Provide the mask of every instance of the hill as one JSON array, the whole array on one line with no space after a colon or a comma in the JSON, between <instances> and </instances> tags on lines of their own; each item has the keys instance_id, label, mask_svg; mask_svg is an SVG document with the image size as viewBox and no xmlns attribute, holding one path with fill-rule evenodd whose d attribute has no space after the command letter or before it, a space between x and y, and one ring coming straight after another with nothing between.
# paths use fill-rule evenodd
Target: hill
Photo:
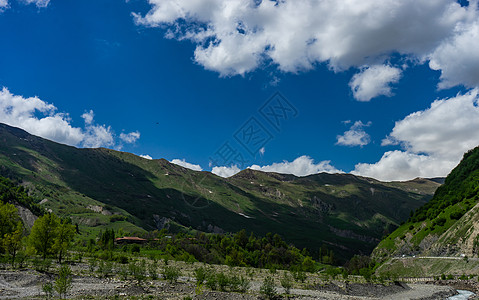
<instances>
[{"instance_id":1,"label":"hill","mask_svg":"<svg viewBox=\"0 0 479 300\"><path fill-rule=\"evenodd\" d=\"M20 129L0 124L0 174L21 183L44 209L53 211L61 216L68 216L80 226L83 238L93 237L102 229L109 228L131 233L138 233L166 227L171 229L188 228L208 232L236 232L242 229L263 235L269 232L279 233L287 242L316 251L322 246L333 249L339 257L346 258L355 253L369 253L384 235L392 231L409 216L410 211L419 207L428 201L439 184L433 180L419 179L407 182L384 183L373 179L344 174L319 174L303 177L282 174L245 170L230 178L225 179L208 172L197 172L170 163L164 159L148 160L132 154L108 149L80 149L60 144L31 135Z\"/></svg>"},{"instance_id":2,"label":"hill","mask_svg":"<svg viewBox=\"0 0 479 300\"><path fill-rule=\"evenodd\" d=\"M372 254L377 257L386 257L404 255L453 256L477 256L479 250L479 147L466 153L460 163L447 177L444 184L438 188L433 197L428 203L416 210L409 220L381 242Z\"/></svg>"}]
</instances>

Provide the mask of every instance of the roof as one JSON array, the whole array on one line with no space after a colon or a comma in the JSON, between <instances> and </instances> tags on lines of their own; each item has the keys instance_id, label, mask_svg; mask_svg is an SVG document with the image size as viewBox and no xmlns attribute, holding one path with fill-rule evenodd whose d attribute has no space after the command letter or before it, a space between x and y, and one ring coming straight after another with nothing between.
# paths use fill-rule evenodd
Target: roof
<instances>
[{"instance_id":1,"label":"roof","mask_svg":"<svg viewBox=\"0 0 479 300\"><path fill-rule=\"evenodd\" d=\"M145 241L147 240L142 238L136 237L122 237L120 238L116 238L115 241Z\"/></svg>"}]
</instances>

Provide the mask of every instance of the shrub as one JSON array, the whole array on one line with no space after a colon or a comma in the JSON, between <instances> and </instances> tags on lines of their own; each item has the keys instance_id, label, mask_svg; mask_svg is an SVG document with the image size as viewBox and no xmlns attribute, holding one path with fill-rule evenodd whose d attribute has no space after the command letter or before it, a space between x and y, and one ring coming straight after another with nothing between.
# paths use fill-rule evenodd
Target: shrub
<instances>
[{"instance_id":1,"label":"shrub","mask_svg":"<svg viewBox=\"0 0 479 300\"><path fill-rule=\"evenodd\" d=\"M230 285L230 281L228 277L228 276L221 272L216 275L218 287L219 287L220 291L226 291L226 288Z\"/></svg>"},{"instance_id":2,"label":"shrub","mask_svg":"<svg viewBox=\"0 0 479 300\"><path fill-rule=\"evenodd\" d=\"M250 286L250 281L248 281L246 277L240 276L237 280L237 287L236 291L243 293L246 293L248 290Z\"/></svg>"},{"instance_id":3,"label":"shrub","mask_svg":"<svg viewBox=\"0 0 479 300\"><path fill-rule=\"evenodd\" d=\"M127 280L128 278L129 273L128 266L126 265L119 265L118 268L118 273L120 277L121 280Z\"/></svg>"},{"instance_id":4,"label":"shrub","mask_svg":"<svg viewBox=\"0 0 479 300\"><path fill-rule=\"evenodd\" d=\"M285 293L288 294L290 294L290 291L293 285L293 279L291 275L286 272L284 272L283 275L280 280L281 286L285 289Z\"/></svg>"},{"instance_id":5,"label":"shrub","mask_svg":"<svg viewBox=\"0 0 479 300\"><path fill-rule=\"evenodd\" d=\"M181 274L180 270L177 268L173 266L165 266L163 270L162 274L165 280L170 281L168 282L173 283L177 281Z\"/></svg>"},{"instance_id":6,"label":"shrub","mask_svg":"<svg viewBox=\"0 0 479 300\"><path fill-rule=\"evenodd\" d=\"M42 285L42 290L45 294L46 299L51 299L53 295L53 284L51 282L47 282Z\"/></svg>"},{"instance_id":7,"label":"shrub","mask_svg":"<svg viewBox=\"0 0 479 300\"><path fill-rule=\"evenodd\" d=\"M216 290L217 288L218 282L217 284L216 274L213 272L211 272L207 277L206 282L206 286L212 290Z\"/></svg>"},{"instance_id":8,"label":"shrub","mask_svg":"<svg viewBox=\"0 0 479 300\"><path fill-rule=\"evenodd\" d=\"M140 261L142 262L134 263L135 262L130 263L129 267L129 271L132 276L140 283L146 279L146 265L145 261Z\"/></svg>"},{"instance_id":9,"label":"shrub","mask_svg":"<svg viewBox=\"0 0 479 300\"><path fill-rule=\"evenodd\" d=\"M140 246L137 244L133 244L130 249L131 253L140 253Z\"/></svg>"},{"instance_id":10,"label":"shrub","mask_svg":"<svg viewBox=\"0 0 479 300\"><path fill-rule=\"evenodd\" d=\"M117 257L116 260L118 262L122 264L127 264L128 262L128 257L124 255L121 255Z\"/></svg>"},{"instance_id":11,"label":"shrub","mask_svg":"<svg viewBox=\"0 0 479 300\"><path fill-rule=\"evenodd\" d=\"M294 279L296 282L300 282L304 283L306 279L306 274L302 271L296 270L298 271L292 271L292 275Z\"/></svg>"},{"instance_id":12,"label":"shrub","mask_svg":"<svg viewBox=\"0 0 479 300\"><path fill-rule=\"evenodd\" d=\"M65 297L68 292L72 287L72 272L69 266L67 265L62 265L59 270L59 274L55 282L55 289L60 295L60 297Z\"/></svg>"},{"instance_id":13,"label":"shrub","mask_svg":"<svg viewBox=\"0 0 479 300\"><path fill-rule=\"evenodd\" d=\"M196 281L197 285L201 285L206 281L207 277L207 270L203 267L199 267L194 270L194 274Z\"/></svg>"},{"instance_id":14,"label":"shrub","mask_svg":"<svg viewBox=\"0 0 479 300\"><path fill-rule=\"evenodd\" d=\"M265 297L268 299L274 299L277 293L276 287L275 287L273 278L269 276L267 276L260 287L260 293Z\"/></svg>"},{"instance_id":15,"label":"shrub","mask_svg":"<svg viewBox=\"0 0 479 300\"><path fill-rule=\"evenodd\" d=\"M150 278L154 280L158 279L157 267L157 263L155 262L154 262L148 265L148 271Z\"/></svg>"}]
</instances>

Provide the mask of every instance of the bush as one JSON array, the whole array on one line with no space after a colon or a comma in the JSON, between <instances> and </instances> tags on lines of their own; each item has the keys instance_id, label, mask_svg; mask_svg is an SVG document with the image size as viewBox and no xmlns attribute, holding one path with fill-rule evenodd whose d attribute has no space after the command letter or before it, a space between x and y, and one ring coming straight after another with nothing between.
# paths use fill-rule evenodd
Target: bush
<instances>
[{"instance_id":1,"label":"bush","mask_svg":"<svg viewBox=\"0 0 479 300\"><path fill-rule=\"evenodd\" d=\"M128 266L126 265L119 265L118 268L118 273L120 277L121 280L126 280L128 279L129 273Z\"/></svg>"},{"instance_id":2,"label":"bush","mask_svg":"<svg viewBox=\"0 0 479 300\"><path fill-rule=\"evenodd\" d=\"M196 283L198 286L203 284L206 281L207 277L207 270L203 267L199 267L194 270L194 274L196 281Z\"/></svg>"},{"instance_id":3,"label":"bush","mask_svg":"<svg viewBox=\"0 0 479 300\"><path fill-rule=\"evenodd\" d=\"M236 283L237 284L234 286L238 287L234 290L242 293L246 293L248 290L250 286L250 281L248 281L246 277L240 276L239 278L235 277L234 276L234 280Z\"/></svg>"},{"instance_id":4,"label":"bush","mask_svg":"<svg viewBox=\"0 0 479 300\"><path fill-rule=\"evenodd\" d=\"M460 219L465 213L465 211L461 211L463 210L459 211L455 211L450 214L450 218L456 220Z\"/></svg>"},{"instance_id":5,"label":"bush","mask_svg":"<svg viewBox=\"0 0 479 300\"><path fill-rule=\"evenodd\" d=\"M274 299L277 293L276 287L275 287L273 278L269 276L267 276L260 287L260 292L265 298L270 299Z\"/></svg>"},{"instance_id":6,"label":"bush","mask_svg":"<svg viewBox=\"0 0 479 300\"><path fill-rule=\"evenodd\" d=\"M173 266L165 266L162 273L164 279L172 283L176 282L179 277L180 277L181 273L179 269Z\"/></svg>"},{"instance_id":7,"label":"bush","mask_svg":"<svg viewBox=\"0 0 479 300\"><path fill-rule=\"evenodd\" d=\"M302 271L296 270L298 271L292 271L292 275L294 279L296 282L300 282L304 283L306 279L306 274Z\"/></svg>"},{"instance_id":8,"label":"bush","mask_svg":"<svg viewBox=\"0 0 479 300\"><path fill-rule=\"evenodd\" d=\"M51 299L53 296L53 284L51 282L47 282L42 285L42 290L45 294L46 299Z\"/></svg>"},{"instance_id":9,"label":"bush","mask_svg":"<svg viewBox=\"0 0 479 300\"><path fill-rule=\"evenodd\" d=\"M140 246L137 244L133 244L132 246L131 244L130 252L133 253L140 253Z\"/></svg>"},{"instance_id":10,"label":"bush","mask_svg":"<svg viewBox=\"0 0 479 300\"><path fill-rule=\"evenodd\" d=\"M122 264L127 264L129 260L128 261L128 257L124 255L121 255L117 257L116 260L118 262Z\"/></svg>"},{"instance_id":11,"label":"bush","mask_svg":"<svg viewBox=\"0 0 479 300\"><path fill-rule=\"evenodd\" d=\"M216 290L218 285L216 277L216 274L214 272L210 272L212 273L208 274L206 281L206 286L212 290Z\"/></svg>"},{"instance_id":12,"label":"bush","mask_svg":"<svg viewBox=\"0 0 479 300\"><path fill-rule=\"evenodd\" d=\"M218 287L219 287L220 291L226 291L226 288L230 285L230 281L228 277L228 276L221 272L216 275Z\"/></svg>"},{"instance_id":13,"label":"bush","mask_svg":"<svg viewBox=\"0 0 479 300\"><path fill-rule=\"evenodd\" d=\"M283 275L280 280L281 286L285 289L285 293L288 294L290 294L290 291L293 285L293 279L291 275L286 272L284 272Z\"/></svg>"},{"instance_id":14,"label":"bush","mask_svg":"<svg viewBox=\"0 0 479 300\"><path fill-rule=\"evenodd\" d=\"M148 271L150 278L154 280L158 279L157 267L157 263L155 262L154 262L148 265Z\"/></svg>"},{"instance_id":15,"label":"bush","mask_svg":"<svg viewBox=\"0 0 479 300\"><path fill-rule=\"evenodd\" d=\"M146 279L146 264L144 260L143 261L136 263L130 263L129 267L129 271L132 276L140 283Z\"/></svg>"},{"instance_id":16,"label":"bush","mask_svg":"<svg viewBox=\"0 0 479 300\"><path fill-rule=\"evenodd\" d=\"M55 290L59 293L61 298L66 296L68 292L72 287L72 272L69 266L67 265L62 265L59 270L59 274L55 282Z\"/></svg>"}]
</instances>

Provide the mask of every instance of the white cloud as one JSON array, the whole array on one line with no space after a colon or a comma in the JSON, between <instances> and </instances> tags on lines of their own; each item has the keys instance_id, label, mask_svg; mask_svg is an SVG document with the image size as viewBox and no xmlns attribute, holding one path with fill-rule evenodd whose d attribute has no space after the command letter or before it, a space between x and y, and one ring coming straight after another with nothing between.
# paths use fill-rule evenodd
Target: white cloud
<instances>
[{"instance_id":1,"label":"white cloud","mask_svg":"<svg viewBox=\"0 0 479 300\"><path fill-rule=\"evenodd\" d=\"M61 143L75 146L90 147L107 147L116 145L115 135L110 126L95 124L93 111L85 112L82 116L85 122L84 128L74 127L71 124L71 120L68 114L58 112L56 107L36 97L25 98L21 96L12 94L5 86L0 92L0 122L13 126L21 128L32 134Z\"/></svg>"},{"instance_id":2,"label":"white cloud","mask_svg":"<svg viewBox=\"0 0 479 300\"><path fill-rule=\"evenodd\" d=\"M370 135L365 132L363 128L371 125L371 121L365 124L360 121L357 121L350 127L351 128L342 135L338 135L336 145L353 146L361 146L361 147L370 143Z\"/></svg>"},{"instance_id":3,"label":"white cloud","mask_svg":"<svg viewBox=\"0 0 479 300\"><path fill-rule=\"evenodd\" d=\"M479 87L479 20L471 24L458 26L457 33L454 37L445 41L434 51L430 57L429 67L432 69L441 71L441 81L438 88L448 88L453 86L462 84L468 87Z\"/></svg>"},{"instance_id":4,"label":"white cloud","mask_svg":"<svg viewBox=\"0 0 479 300\"><path fill-rule=\"evenodd\" d=\"M86 125L89 125L93 123L94 115L94 114L93 110L88 111L90 112L86 112L80 116L83 118Z\"/></svg>"},{"instance_id":5,"label":"white cloud","mask_svg":"<svg viewBox=\"0 0 479 300\"><path fill-rule=\"evenodd\" d=\"M149 155L145 154L146 155L139 155L140 157L150 160L154 159Z\"/></svg>"},{"instance_id":6,"label":"white cloud","mask_svg":"<svg viewBox=\"0 0 479 300\"><path fill-rule=\"evenodd\" d=\"M225 178L230 177L240 172L241 170L235 165L233 165L229 167L223 166L216 166L212 168L212 173Z\"/></svg>"},{"instance_id":7,"label":"white cloud","mask_svg":"<svg viewBox=\"0 0 479 300\"><path fill-rule=\"evenodd\" d=\"M297 158L293 162L284 161L280 163L274 163L270 165L263 166L253 165L249 167L250 169L263 171L266 172L274 172L288 174L292 174L298 176L305 176L319 173L323 172L332 173L342 173L342 171L337 169L330 164L330 161L322 161L316 164L311 157L303 155Z\"/></svg>"},{"instance_id":8,"label":"white cloud","mask_svg":"<svg viewBox=\"0 0 479 300\"><path fill-rule=\"evenodd\" d=\"M183 159L174 159L170 161L172 162L171 163L196 171L201 171L203 170L200 165L192 164L185 161L187 160Z\"/></svg>"},{"instance_id":9,"label":"white cloud","mask_svg":"<svg viewBox=\"0 0 479 300\"><path fill-rule=\"evenodd\" d=\"M83 140L82 141L82 146L88 148L110 147L115 145L114 134L110 126L102 125L97 125L87 124L85 127Z\"/></svg>"},{"instance_id":10,"label":"white cloud","mask_svg":"<svg viewBox=\"0 0 479 300\"><path fill-rule=\"evenodd\" d=\"M470 1L470 6L462 7L454 0L400 0L365 0L361 1L333 0L320 1L314 0L249 1L233 0L148 0L152 9L145 15L133 14L138 25L167 28L167 38L186 39L196 44L194 60L209 70L219 72L221 76L242 75L264 65L275 64L281 71L296 72L311 69L319 63L327 63L332 70L341 71L351 67L372 66L385 63L392 54L398 54L422 63L432 58L432 67L442 69L444 82L450 84L477 84L476 67L469 67L468 62L477 62L477 29L471 28L471 24L478 25L477 1ZM383 66L382 71L396 72L380 78L382 82L375 87L365 83L354 85L359 88L358 98L365 99L381 94L390 94L389 83L395 82L398 69L387 69ZM463 63L468 72L462 74L457 63ZM367 69L358 77L364 77L374 69ZM459 57L453 57L455 50L459 50ZM453 60L443 61L443 57Z\"/></svg>"},{"instance_id":11,"label":"white cloud","mask_svg":"<svg viewBox=\"0 0 479 300\"><path fill-rule=\"evenodd\" d=\"M26 4L34 4L38 7L40 8L47 7L49 4L50 0L20 0L22 1Z\"/></svg>"},{"instance_id":12,"label":"white cloud","mask_svg":"<svg viewBox=\"0 0 479 300\"><path fill-rule=\"evenodd\" d=\"M259 153L262 155L266 154L265 153L265 147L261 147L263 148L260 148Z\"/></svg>"},{"instance_id":13,"label":"white cloud","mask_svg":"<svg viewBox=\"0 0 479 300\"><path fill-rule=\"evenodd\" d=\"M351 172L352 174L374 178L385 181L397 181L410 180L419 177L427 178L438 177L443 177L447 175L458 162L457 160L451 161L446 159L442 159L432 155L424 155L403 151L396 150L386 152L378 162L373 164L360 163L355 166L355 170Z\"/></svg>"},{"instance_id":14,"label":"white cloud","mask_svg":"<svg viewBox=\"0 0 479 300\"><path fill-rule=\"evenodd\" d=\"M403 147L403 151L398 150L386 152L378 163L371 164L358 164L352 173L376 178L382 180L405 180L417 177L427 177L446 176L459 162L465 152L479 145L479 89L475 89L463 95L459 94L456 97L434 101L428 109L410 114L402 120L397 122L389 136L383 141L383 145L399 144Z\"/></svg>"},{"instance_id":15,"label":"white cloud","mask_svg":"<svg viewBox=\"0 0 479 300\"><path fill-rule=\"evenodd\" d=\"M0 0L0 13L2 12L9 7L9 5L8 0Z\"/></svg>"},{"instance_id":16,"label":"white cloud","mask_svg":"<svg viewBox=\"0 0 479 300\"><path fill-rule=\"evenodd\" d=\"M33 4L34 4L39 8L43 8L48 6L50 1L51 0L19 0L17 1L26 5ZM0 0L0 13L9 8L9 1L7 0Z\"/></svg>"},{"instance_id":17,"label":"white cloud","mask_svg":"<svg viewBox=\"0 0 479 300\"><path fill-rule=\"evenodd\" d=\"M354 75L349 84L353 93L354 98L362 102L370 101L371 99L381 95L389 97L393 95L390 84L398 82L401 76L402 71L398 68L385 65L374 65L369 67L365 67L361 69L360 73Z\"/></svg>"},{"instance_id":18,"label":"white cloud","mask_svg":"<svg viewBox=\"0 0 479 300\"><path fill-rule=\"evenodd\" d=\"M121 133L120 136L120 138L123 142L128 143L135 143L140 137L140 132L136 131L135 132L131 132L126 134L125 133Z\"/></svg>"}]
</instances>

